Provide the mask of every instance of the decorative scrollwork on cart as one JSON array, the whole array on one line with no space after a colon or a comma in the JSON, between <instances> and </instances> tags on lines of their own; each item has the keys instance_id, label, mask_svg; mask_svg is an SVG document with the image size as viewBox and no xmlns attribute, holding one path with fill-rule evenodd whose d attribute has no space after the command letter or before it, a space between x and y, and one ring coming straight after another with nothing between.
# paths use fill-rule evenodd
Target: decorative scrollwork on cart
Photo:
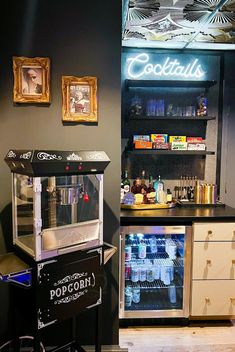
<instances>
[{"instance_id":1,"label":"decorative scrollwork on cart","mask_svg":"<svg viewBox=\"0 0 235 352\"><path fill-rule=\"evenodd\" d=\"M72 275L68 275L63 278L63 279L59 280L53 284L55 285L53 286L57 286L61 284L68 283L68 282L76 280L89 275L87 274L89 273L82 272L84 273L75 273Z\"/></svg>"},{"instance_id":2,"label":"decorative scrollwork on cart","mask_svg":"<svg viewBox=\"0 0 235 352\"><path fill-rule=\"evenodd\" d=\"M84 295L88 292L87 288L86 290L78 292L78 293L71 295L55 301L54 304L66 304L76 300L80 297Z\"/></svg>"},{"instance_id":3,"label":"decorative scrollwork on cart","mask_svg":"<svg viewBox=\"0 0 235 352\"><path fill-rule=\"evenodd\" d=\"M62 156L54 154L50 154L45 152L41 152L37 153L37 158L40 160L61 160L62 158Z\"/></svg>"}]
</instances>

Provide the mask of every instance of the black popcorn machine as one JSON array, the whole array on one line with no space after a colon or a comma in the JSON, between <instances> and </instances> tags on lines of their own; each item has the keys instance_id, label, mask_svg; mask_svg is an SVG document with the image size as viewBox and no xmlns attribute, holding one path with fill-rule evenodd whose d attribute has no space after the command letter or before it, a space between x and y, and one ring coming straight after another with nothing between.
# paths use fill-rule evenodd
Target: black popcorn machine
<instances>
[{"instance_id":1,"label":"black popcorn machine","mask_svg":"<svg viewBox=\"0 0 235 352\"><path fill-rule=\"evenodd\" d=\"M7 153L5 160L12 172L13 239L15 252L0 256L0 281L15 283L17 287L31 288L33 295L31 311L35 325L32 332L33 338L34 351L42 351L42 343L39 331L48 326L72 317L89 308L98 307L102 304L103 266L115 252L117 248L103 242L103 173L110 161L105 152L99 151L12 150ZM96 343L96 351L100 351L99 327L97 324ZM15 335L13 341L15 345L14 350L19 350L19 340ZM76 337L67 346L77 344ZM62 351L61 347L55 347L54 351ZM78 351L83 350L79 344ZM96 322L100 322L100 317Z\"/></svg>"}]
</instances>

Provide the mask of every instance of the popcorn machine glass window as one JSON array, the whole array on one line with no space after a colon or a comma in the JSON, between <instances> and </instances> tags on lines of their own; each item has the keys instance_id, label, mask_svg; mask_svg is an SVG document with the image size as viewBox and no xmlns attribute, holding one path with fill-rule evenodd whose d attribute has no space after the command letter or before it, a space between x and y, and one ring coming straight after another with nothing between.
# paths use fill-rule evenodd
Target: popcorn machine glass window
<instances>
[{"instance_id":1,"label":"popcorn machine glass window","mask_svg":"<svg viewBox=\"0 0 235 352\"><path fill-rule=\"evenodd\" d=\"M103 243L103 171L109 162L109 160L104 152L80 152L78 161L63 164L63 159L68 160L68 156L62 154L61 159L56 161L54 160L46 165L42 164L38 165L33 160L40 154L34 152L31 160L24 163L16 163L20 157L20 151L15 153L14 162L10 162L6 156L7 162L13 172L13 212L14 244L22 249L37 260L39 260L75 250L93 247ZM39 168L29 171L29 164Z\"/></svg>"}]
</instances>

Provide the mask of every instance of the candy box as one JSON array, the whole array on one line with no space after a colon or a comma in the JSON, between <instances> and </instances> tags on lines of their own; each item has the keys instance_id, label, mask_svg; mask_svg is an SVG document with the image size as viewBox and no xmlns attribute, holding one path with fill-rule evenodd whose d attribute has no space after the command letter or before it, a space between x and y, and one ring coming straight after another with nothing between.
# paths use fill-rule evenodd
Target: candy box
<instances>
[{"instance_id":1,"label":"candy box","mask_svg":"<svg viewBox=\"0 0 235 352\"><path fill-rule=\"evenodd\" d=\"M187 137L187 142L190 143L201 143L202 141L202 137Z\"/></svg>"},{"instance_id":2,"label":"candy box","mask_svg":"<svg viewBox=\"0 0 235 352\"><path fill-rule=\"evenodd\" d=\"M171 150L187 150L187 142L172 142L171 145Z\"/></svg>"},{"instance_id":3,"label":"candy box","mask_svg":"<svg viewBox=\"0 0 235 352\"><path fill-rule=\"evenodd\" d=\"M155 149L169 149L169 143L161 142L153 142L152 144L152 148Z\"/></svg>"},{"instance_id":4,"label":"candy box","mask_svg":"<svg viewBox=\"0 0 235 352\"><path fill-rule=\"evenodd\" d=\"M150 135L151 139L151 142L159 142L166 143L168 140L168 134L152 134Z\"/></svg>"},{"instance_id":5,"label":"candy box","mask_svg":"<svg viewBox=\"0 0 235 352\"><path fill-rule=\"evenodd\" d=\"M205 143L188 143L188 150L206 150L206 146Z\"/></svg>"},{"instance_id":6,"label":"candy box","mask_svg":"<svg viewBox=\"0 0 235 352\"><path fill-rule=\"evenodd\" d=\"M186 142L186 136L169 136L169 141L170 143L175 142Z\"/></svg>"},{"instance_id":7,"label":"candy box","mask_svg":"<svg viewBox=\"0 0 235 352\"><path fill-rule=\"evenodd\" d=\"M148 135L133 135L133 142L138 141L148 141L146 142L150 141L150 136Z\"/></svg>"},{"instance_id":8,"label":"candy box","mask_svg":"<svg viewBox=\"0 0 235 352\"><path fill-rule=\"evenodd\" d=\"M152 142L142 141L135 141L134 146L135 149L152 149Z\"/></svg>"}]
</instances>

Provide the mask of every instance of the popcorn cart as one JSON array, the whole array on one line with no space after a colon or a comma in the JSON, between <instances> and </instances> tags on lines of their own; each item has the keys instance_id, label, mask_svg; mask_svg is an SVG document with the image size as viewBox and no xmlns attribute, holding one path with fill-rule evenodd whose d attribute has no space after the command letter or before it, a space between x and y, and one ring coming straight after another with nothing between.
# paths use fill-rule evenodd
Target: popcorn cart
<instances>
[{"instance_id":1,"label":"popcorn cart","mask_svg":"<svg viewBox=\"0 0 235 352\"><path fill-rule=\"evenodd\" d=\"M35 323L32 331L34 351L42 351L42 342L40 338L40 331L45 327L72 317L85 310L96 307L98 316L100 316L100 306L102 302L103 266L116 250L115 247L103 243L103 173L110 161L105 152L101 151L10 150L7 154L5 160L12 172L13 241L15 252L0 256L0 281L15 283L18 288L30 288L32 319ZM68 343L65 347L76 346L75 350L84 351L78 344L75 337L73 341ZM100 351L99 330L100 323L96 328L96 351ZM20 351L19 340L14 336L14 351ZM51 351L63 351L61 347L56 347ZM22 300L25 295L20 293Z\"/></svg>"}]
</instances>

